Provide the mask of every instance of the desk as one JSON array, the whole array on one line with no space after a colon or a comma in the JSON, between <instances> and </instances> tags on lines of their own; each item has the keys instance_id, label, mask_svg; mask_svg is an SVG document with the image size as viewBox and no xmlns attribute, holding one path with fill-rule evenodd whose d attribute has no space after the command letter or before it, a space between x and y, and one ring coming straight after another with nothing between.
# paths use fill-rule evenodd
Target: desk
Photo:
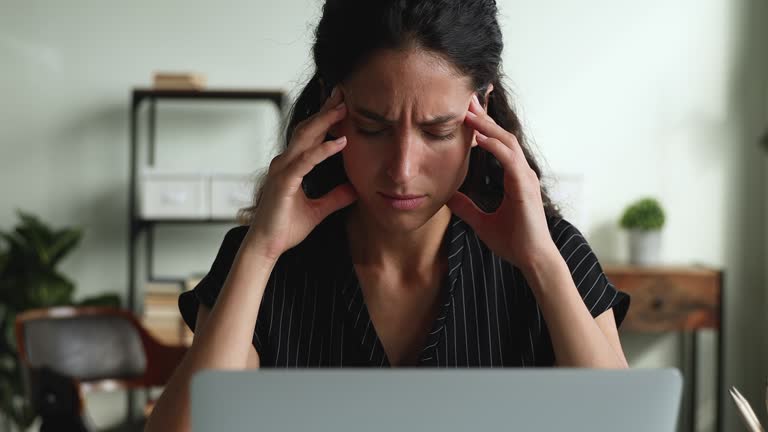
<instances>
[{"instance_id":1,"label":"desk","mask_svg":"<svg viewBox=\"0 0 768 432\"><path fill-rule=\"evenodd\" d=\"M723 431L723 374L724 366L723 299L723 271L702 267L646 267L606 265L604 271L611 282L619 289L627 293L632 297L629 312L621 327L622 331L633 332L680 332L690 337L691 353L687 368L692 378L690 382L690 396L688 405L691 430L695 430L696 422L695 412L697 396L697 338L699 330L708 329L717 331L716 364L716 400L717 404L716 425L718 431Z\"/></svg>"}]
</instances>

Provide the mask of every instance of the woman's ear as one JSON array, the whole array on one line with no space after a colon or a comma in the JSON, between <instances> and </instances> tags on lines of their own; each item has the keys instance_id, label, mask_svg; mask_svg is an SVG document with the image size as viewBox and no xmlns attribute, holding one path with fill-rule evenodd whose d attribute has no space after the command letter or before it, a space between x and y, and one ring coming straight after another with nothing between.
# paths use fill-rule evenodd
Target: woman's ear
<instances>
[{"instance_id":1,"label":"woman's ear","mask_svg":"<svg viewBox=\"0 0 768 432\"><path fill-rule=\"evenodd\" d=\"M493 90L494 89L493 84L489 84L489 85L486 91L484 99L485 103L483 108L486 110L487 110L488 106L489 96L490 94Z\"/></svg>"}]
</instances>

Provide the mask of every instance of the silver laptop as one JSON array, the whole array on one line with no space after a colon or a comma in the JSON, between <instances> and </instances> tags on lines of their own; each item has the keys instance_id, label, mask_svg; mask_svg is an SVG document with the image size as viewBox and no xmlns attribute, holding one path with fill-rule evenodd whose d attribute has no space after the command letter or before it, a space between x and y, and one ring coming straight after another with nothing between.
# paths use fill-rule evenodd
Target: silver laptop
<instances>
[{"instance_id":1,"label":"silver laptop","mask_svg":"<svg viewBox=\"0 0 768 432\"><path fill-rule=\"evenodd\" d=\"M193 432L221 431L368 432L399 431L429 432L508 431L673 432L676 427L682 389L682 377L676 369L591 370L585 369L478 369L470 370L404 369L382 370L359 369L349 370L270 370L247 371L202 371L193 378L191 406Z\"/></svg>"}]
</instances>

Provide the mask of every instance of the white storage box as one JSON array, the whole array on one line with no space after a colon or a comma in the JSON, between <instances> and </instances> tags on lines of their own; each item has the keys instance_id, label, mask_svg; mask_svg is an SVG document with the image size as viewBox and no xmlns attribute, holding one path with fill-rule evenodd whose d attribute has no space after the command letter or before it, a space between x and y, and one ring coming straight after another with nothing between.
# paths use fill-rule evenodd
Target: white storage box
<instances>
[{"instance_id":1,"label":"white storage box","mask_svg":"<svg viewBox=\"0 0 768 432\"><path fill-rule=\"evenodd\" d=\"M235 219L239 210L252 205L254 188L254 183L252 177L248 175L220 174L214 174L211 178L211 217L215 219Z\"/></svg>"},{"instance_id":2,"label":"white storage box","mask_svg":"<svg viewBox=\"0 0 768 432\"><path fill-rule=\"evenodd\" d=\"M145 219L206 219L210 217L210 187L208 176L200 174L166 173L155 171L145 171L140 175L139 190L139 216Z\"/></svg>"}]
</instances>

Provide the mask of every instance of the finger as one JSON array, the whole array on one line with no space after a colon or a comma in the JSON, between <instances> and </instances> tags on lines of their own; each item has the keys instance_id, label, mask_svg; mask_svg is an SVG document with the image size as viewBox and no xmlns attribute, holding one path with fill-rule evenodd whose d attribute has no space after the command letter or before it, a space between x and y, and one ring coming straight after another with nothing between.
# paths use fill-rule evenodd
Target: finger
<instances>
[{"instance_id":1,"label":"finger","mask_svg":"<svg viewBox=\"0 0 768 432\"><path fill-rule=\"evenodd\" d=\"M332 90L330 96L326 100L322 106L320 111L325 111L337 105L343 101L343 96L339 90L338 84Z\"/></svg>"},{"instance_id":2,"label":"finger","mask_svg":"<svg viewBox=\"0 0 768 432\"><path fill-rule=\"evenodd\" d=\"M296 157L287 168L290 176L298 179L302 179L317 165L321 162L340 151L346 146L347 139L345 136L335 140L325 141L320 145L307 150Z\"/></svg>"},{"instance_id":3,"label":"finger","mask_svg":"<svg viewBox=\"0 0 768 432\"><path fill-rule=\"evenodd\" d=\"M464 194L460 192L456 192L447 202L446 204L451 211L467 223L477 232L484 225L484 221L489 215L476 206L472 200Z\"/></svg>"},{"instance_id":4,"label":"finger","mask_svg":"<svg viewBox=\"0 0 768 432\"><path fill-rule=\"evenodd\" d=\"M498 139L487 137L479 133L476 137L479 146L488 151L498 160L505 172L511 172L515 171L515 160L518 159L513 151L506 146Z\"/></svg>"},{"instance_id":5,"label":"finger","mask_svg":"<svg viewBox=\"0 0 768 432\"><path fill-rule=\"evenodd\" d=\"M325 101L318 111L297 124L295 129L294 134L298 131L305 129L308 124L321 113L329 111L343 101L343 96L339 90L339 86L335 86L332 90L330 95Z\"/></svg>"},{"instance_id":6,"label":"finger","mask_svg":"<svg viewBox=\"0 0 768 432\"><path fill-rule=\"evenodd\" d=\"M468 125L485 136L498 139L513 151L522 153L522 149L519 144L516 137L499 125L489 116L485 112L475 96L473 95L465 120Z\"/></svg>"},{"instance_id":7,"label":"finger","mask_svg":"<svg viewBox=\"0 0 768 432\"><path fill-rule=\"evenodd\" d=\"M322 142L325 138L329 129L336 123L342 120L347 115L346 104L342 101L331 108L317 113L311 117L294 131L289 148L290 154L295 155L300 153L311 147L315 146ZM341 96L334 96L337 98Z\"/></svg>"},{"instance_id":8,"label":"finger","mask_svg":"<svg viewBox=\"0 0 768 432\"><path fill-rule=\"evenodd\" d=\"M323 197L310 201L313 208L314 208L319 220L323 220L335 211L348 206L357 200L357 194L353 187L348 183L337 186Z\"/></svg>"}]
</instances>

